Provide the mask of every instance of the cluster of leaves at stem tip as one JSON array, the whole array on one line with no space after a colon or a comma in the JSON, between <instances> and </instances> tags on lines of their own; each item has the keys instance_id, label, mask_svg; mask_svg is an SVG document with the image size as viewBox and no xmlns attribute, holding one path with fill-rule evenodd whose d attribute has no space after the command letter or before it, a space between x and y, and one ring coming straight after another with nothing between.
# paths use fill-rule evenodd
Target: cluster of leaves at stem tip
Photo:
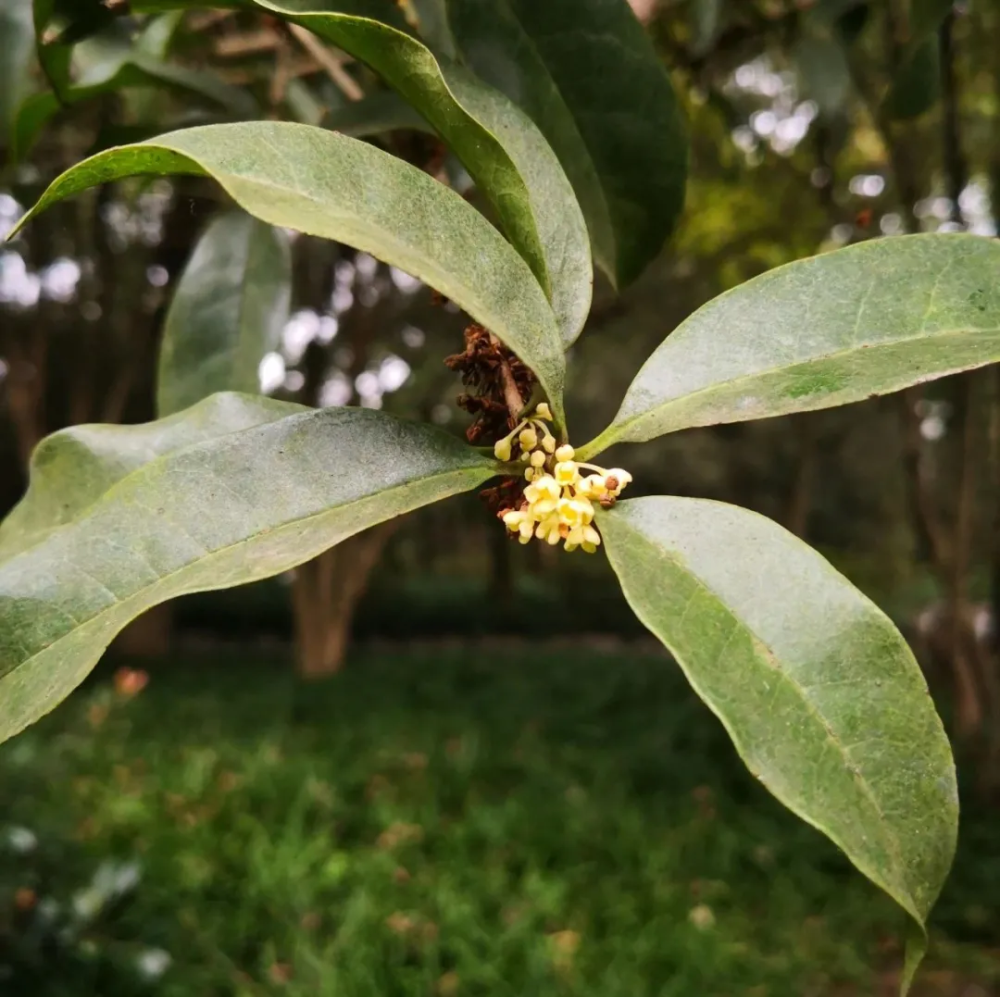
<instances>
[{"instance_id":1,"label":"cluster of leaves at stem tip","mask_svg":"<svg viewBox=\"0 0 1000 997\"><path fill-rule=\"evenodd\" d=\"M632 282L664 247L682 209L687 159L683 122L669 76L626 0L458 0L401 6L378 0L287 6L272 0L244 0L234 5L294 25L369 67L417 126L436 135L473 180L483 211L428 173L364 140L324 127L262 119L250 93L180 72L163 49L122 42L114 6L37 0L26 30L51 83L12 112L13 147L24 149L55 109L122 86L163 85L196 91L220 120L100 151L55 179L20 224L85 188L137 175L195 174L214 180L235 206L207 229L179 286L167 321L158 389L162 419L142 426L77 426L50 436L36 449L29 491L0 528L0 737L9 738L55 706L81 682L117 632L149 607L184 593L225 587L281 573L361 530L454 494L489 485L498 526L521 538L593 551L601 544L637 617L665 646L729 734L748 768L784 805L832 839L862 873L893 897L912 922L903 987L907 987L925 946L924 924L952 862L959 809L950 747L911 651L886 616L813 550L768 519L722 502L665 496L618 499L630 475L592 463L612 443L646 441L674 431L839 406L1000 358L1000 243L965 235L919 235L869 241L775 269L711 301L666 335L634 379L613 422L593 441L571 444L563 402L566 351L581 332L590 308L594 262L618 289ZM451 360L467 381L475 447L435 428L362 408L310 409L256 395L254 365L288 312L288 229L361 249L425 282L471 317L466 352ZM133 0L141 40L160 37L161 20L202 4L180 0ZM366 130L364 101L354 112L354 136L386 128L376 106ZM112 63L83 64L108 45L117 45Z\"/></svg>"}]
</instances>

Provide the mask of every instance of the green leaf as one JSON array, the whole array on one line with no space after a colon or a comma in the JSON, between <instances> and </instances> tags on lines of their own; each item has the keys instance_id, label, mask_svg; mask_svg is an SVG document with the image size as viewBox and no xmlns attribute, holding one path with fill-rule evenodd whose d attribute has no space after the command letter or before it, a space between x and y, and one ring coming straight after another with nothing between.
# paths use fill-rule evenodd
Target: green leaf
<instances>
[{"instance_id":1,"label":"green leaf","mask_svg":"<svg viewBox=\"0 0 1000 997\"><path fill-rule=\"evenodd\" d=\"M277 346L290 309L292 270L290 244L285 233L242 212L230 212L215 218L197 244L176 289L166 317L158 367L157 405L160 416L171 415L218 391L259 391L258 369L263 355Z\"/></svg>"},{"instance_id":2,"label":"green leaf","mask_svg":"<svg viewBox=\"0 0 1000 997\"><path fill-rule=\"evenodd\" d=\"M416 27L433 51L454 59L457 53L448 21L446 5L448 0L402 0L403 3L409 2L415 15Z\"/></svg>"},{"instance_id":3,"label":"green leaf","mask_svg":"<svg viewBox=\"0 0 1000 997\"><path fill-rule=\"evenodd\" d=\"M816 26L796 43L793 52L802 95L814 100L822 113L828 116L834 115L842 110L850 89L850 71L843 46L834 30Z\"/></svg>"},{"instance_id":4,"label":"green leaf","mask_svg":"<svg viewBox=\"0 0 1000 997\"><path fill-rule=\"evenodd\" d=\"M0 147L5 143L5 139L14 111L26 88L34 45L34 33L31 0L0 0L0 59Z\"/></svg>"},{"instance_id":5,"label":"green leaf","mask_svg":"<svg viewBox=\"0 0 1000 997\"><path fill-rule=\"evenodd\" d=\"M204 126L175 132L145 142L109 150L80 163L56 179L19 224L18 228L48 206L87 187L132 175L183 173L214 177L243 209L266 223L342 242L367 252L425 281L457 304L504 342L535 372L561 424L565 363L561 336L544 293L523 260L484 217L454 192L419 170L363 142L304 125L275 121Z\"/></svg>"},{"instance_id":6,"label":"green leaf","mask_svg":"<svg viewBox=\"0 0 1000 997\"><path fill-rule=\"evenodd\" d=\"M429 503L473 488L495 474L498 466L445 432L362 409L311 409L249 396L217 395L174 417L141 426L82 426L63 431L45 440L34 454L30 491L0 531L0 740L9 738L58 704L83 680L114 636L132 619L156 604L183 594L227 587L271 576L289 569L359 531Z\"/></svg>"},{"instance_id":7,"label":"green leaf","mask_svg":"<svg viewBox=\"0 0 1000 997\"><path fill-rule=\"evenodd\" d=\"M953 0L912 0L909 23L910 39L882 106L888 117L900 120L912 119L928 111L939 99L941 91L940 60L937 32L954 5Z\"/></svg>"},{"instance_id":8,"label":"green leaf","mask_svg":"<svg viewBox=\"0 0 1000 997\"><path fill-rule=\"evenodd\" d=\"M27 99L17 111L12 131L11 142L14 155L19 158L25 155L49 120L58 112L63 104L72 105L130 87L162 87L201 97L217 105L233 116L247 118L256 116L257 104L245 90L224 83L215 74L166 62L151 51L159 43L163 25L157 20L133 43L128 34L117 25L76 44L71 49L71 83L68 79L61 91L61 97L51 92L38 93Z\"/></svg>"},{"instance_id":9,"label":"green leaf","mask_svg":"<svg viewBox=\"0 0 1000 997\"><path fill-rule=\"evenodd\" d=\"M703 56L712 48L718 36L722 20L724 5L724 0L691 0L690 8L690 14L692 41L690 46L692 53L697 56Z\"/></svg>"},{"instance_id":10,"label":"green leaf","mask_svg":"<svg viewBox=\"0 0 1000 997\"><path fill-rule=\"evenodd\" d=\"M63 97L71 82L71 68L72 48L74 44L107 27L114 21L120 9L113 8L98 0L33 0L33 13L38 59L51 85L58 96Z\"/></svg>"},{"instance_id":11,"label":"green leaf","mask_svg":"<svg viewBox=\"0 0 1000 997\"><path fill-rule=\"evenodd\" d=\"M674 91L653 47L625 0L448 0L451 28L461 52L478 75L520 104L546 135L571 180L587 221L595 258L617 286L632 282L661 250L682 209L687 165L687 145Z\"/></svg>"},{"instance_id":12,"label":"green leaf","mask_svg":"<svg viewBox=\"0 0 1000 997\"><path fill-rule=\"evenodd\" d=\"M884 109L889 118L900 120L908 120L919 116L930 110L939 99L941 92L940 62L939 49L936 38L931 37L912 49L905 57L885 98Z\"/></svg>"},{"instance_id":13,"label":"green leaf","mask_svg":"<svg viewBox=\"0 0 1000 997\"><path fill-rule=\"evenodd\" d=\"M589 245L583 216L561 164L538 129L511 101L456 65L439 62L427 47L410 35L373 20L336 13L302 12L265 0L254 0L255 5L303 26L371 66L428 121L460 159L491 204L508 238L529 264L551 301L566 345L578 337L590 308L592 275Z\"/></svg>"},{"instance_id":14,"label":"green leaf","mask_svg":"<svg viewBox=\"0 0 1000 997\"><path fill-rule=\"evenodd\" d=\"M922 932L951 865L957 836L958 803L955 773L948 742L910 648L887 617L817 553L772 521L735 506L698 499L653 497L624 502L599 518L609 557L631 606L643 624L667 646L700 697L720 719L750 771L785 806L833 840L861 872L888 893L911 916ZM920 958L921 940L907 959L910 976Z\"/></svg>"},{"instance_id":15,"label":"green leaf","mask_svg":"<svg viewBox=\"0 0 1000 997\"><path fill-rule=\"evenodd\" d=\"M580 451L585 459L617 441L642 441L683 428L744 421L847 404L1000 359L1000 242L972 235L936 234L873 240L777 268L712 300L683 322L648 359L631 385L611 427Z\"/></svg>"}]
</instances>

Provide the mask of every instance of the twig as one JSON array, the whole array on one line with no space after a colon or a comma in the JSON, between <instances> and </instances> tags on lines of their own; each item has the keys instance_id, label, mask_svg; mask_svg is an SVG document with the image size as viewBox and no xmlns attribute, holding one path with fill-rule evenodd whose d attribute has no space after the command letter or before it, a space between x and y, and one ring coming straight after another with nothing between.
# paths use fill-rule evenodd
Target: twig
<instances>
[{"instance_id":1,"label":"twig","mask_svg":"<svg viewBox=\"0 0 1000 997\"><path fill-rule=\"evenodd\" d=\"M342 62L312 33L300 25L288 24L289 30L296 39L322 67L330 78L350 101L360 101L364 95L363 90L344 68Z\"/></svg>"},{"instance_id":2,"label":"twig","mask_svg":"<svg viewBox=\"0 0 1000 997\"><path fill-rule=\"evenodd\" d=\"M499 365L500 375L504 398L509 414L512 426L516 424L525 406L525 402L521 395L510 366L506 359L501 358ZM502 344L491 332L490 337L491 343L499 349Z\"/></svg>"}]
</instances>

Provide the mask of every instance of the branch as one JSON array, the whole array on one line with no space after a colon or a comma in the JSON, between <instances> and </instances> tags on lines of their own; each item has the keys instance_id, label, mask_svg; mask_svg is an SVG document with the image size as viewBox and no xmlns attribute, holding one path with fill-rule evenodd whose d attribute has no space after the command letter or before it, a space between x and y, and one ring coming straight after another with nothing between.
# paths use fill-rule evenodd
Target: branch
<instances>
[{"instance_id":1,"label":"branch","mask_svg":"<svg viewBox=\"0 0 1000 997\"><path fill-rule=\"evenodd\" d=\"M289 24L288 29L296 39L322 67L330 78L350 101L360 101L364 95L363 90L343 67L343 63L314 35L299 24Z\"/></svg>"},{"instance_id":2,"label":"branch","mask_svg":"<svg viewBox=\"0 0 1000 997\"><path fill-rule=\"evenodd\" d=\"M512 371L506 359L501 358L499 368L504 400L508 409L511 425L516 425L525 406L525 402L521 395ZM499 349L502 344L491 332L490 337L491 343Z\"/></svg>"}]
</instances>

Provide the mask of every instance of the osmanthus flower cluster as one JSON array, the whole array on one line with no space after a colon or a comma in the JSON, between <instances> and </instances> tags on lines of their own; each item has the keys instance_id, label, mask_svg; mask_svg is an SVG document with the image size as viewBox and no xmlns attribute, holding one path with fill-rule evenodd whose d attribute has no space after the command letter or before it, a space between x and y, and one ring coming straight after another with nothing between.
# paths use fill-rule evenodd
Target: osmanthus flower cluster
<instances>
[{"instance_id":1,"label":"osmanthus flower cluster","mask_svg":"<svg viewBox=\"0 0 1000 997\"><path fill-rule=\"evenodd\" d=\"M576 461L574 448L568 444L559 446L547 423L553 418L547 403L542 403L510 433L495 444L494 451L498 459L510 462L516 444L520 452L520 460L528 465L523 473L527 483L519 507L502 511L501 517L508 530L524 545L534 537L554 546L563 541L567 552L581 548L588 553L594 553L602 540L593 523L596 502L605 508L611 507L632 478L628 472L618 468L608 470L593 464Z\"/></svg>"}]
</instances>

